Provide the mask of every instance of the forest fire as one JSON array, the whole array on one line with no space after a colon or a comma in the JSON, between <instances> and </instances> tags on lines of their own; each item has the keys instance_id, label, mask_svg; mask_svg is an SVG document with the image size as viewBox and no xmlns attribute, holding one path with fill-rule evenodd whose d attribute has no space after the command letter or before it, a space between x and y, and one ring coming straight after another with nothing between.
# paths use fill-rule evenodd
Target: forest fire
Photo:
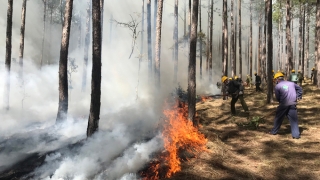
<instances>
[{"instance_id":1,"label":"forest fire","mask_svg":"<svg viewBox=\"0 0 320 180\"><path fill-rule=\"evenodd\" d=\"M148 169L141 174L146 178L143 179L150 179L155 180L161 178L169 178L175 173L180 171L181 167L182 153L188 153L194 155L198 153L206 150L206 146L207 140L204 135L199 132L198 129L193 126L192 122L187 119L187 106L180 108L176 106L172 109L164 110L165 120L162 131L162 135L164 143L164 150L158 155L157 159L150 163Z\"/></svg>"}]
</instances>

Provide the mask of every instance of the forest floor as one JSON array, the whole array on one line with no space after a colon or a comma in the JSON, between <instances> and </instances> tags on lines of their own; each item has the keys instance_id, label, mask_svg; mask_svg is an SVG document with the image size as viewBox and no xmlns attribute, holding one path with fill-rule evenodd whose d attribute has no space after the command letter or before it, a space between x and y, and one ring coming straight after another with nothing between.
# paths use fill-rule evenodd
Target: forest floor
<instances>
[{"instance_id":1,"label":"forest floor","mask_svg":"<svg viewBox=\"0 0 320 180\"><path fill-rule=\"evenodd\" d=\"M231 116L230 111L230 103L231 99L227 100L217 99L209 99L203 102L199 102L196 107L201 126L200 131L206 136L208 152L204 152L196 158L191 159L182 163L182 171L175 174L169 179L174 180L206 180L217 179L221 180L232 179L263 179L267 180L282 179L313 180L320 179L320 115L320 90L310 83L310 79L301 85L303 89L303 99L297 103L299 126L301 134L301 139L292 139L289 121L286 117L277 135L271 135L267 133L272 129L276 108L279 103L266 104L266 92L255 92L255 87L245 89L245 99L250 111L249 115L245 113L239 101L236 104L237 116Z\"/></svg>"}]
</instances>

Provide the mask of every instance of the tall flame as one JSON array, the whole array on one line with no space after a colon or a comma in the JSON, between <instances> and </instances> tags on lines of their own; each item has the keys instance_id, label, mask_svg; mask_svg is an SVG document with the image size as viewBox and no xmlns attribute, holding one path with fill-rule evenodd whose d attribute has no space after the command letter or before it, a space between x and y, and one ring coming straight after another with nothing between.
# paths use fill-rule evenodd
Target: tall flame
<instances>
[{"instance_id":1,"label":"tall flame","mask_svg":"<svg viewBox=\"0 0 320 180\"><path fill-rule=\"evenodd\" d=\"M181 171L181 160L179 152L184 151L189 153L196 154L203 151L206 151L206 146L207 140L204 135L200 133L196 127L194 127L192 122L187 119L187 106L183 106L182 109L176 106L172 109L168 109L164 110L165 118L163 128L162 135L164 143L164 151L160 154L158 161L151 163L147 174L145 179L159 179L161 176L169 178L175 173ZM163 166L165 166L165 172L163 172Z\"/></svg>"}]
</instances>

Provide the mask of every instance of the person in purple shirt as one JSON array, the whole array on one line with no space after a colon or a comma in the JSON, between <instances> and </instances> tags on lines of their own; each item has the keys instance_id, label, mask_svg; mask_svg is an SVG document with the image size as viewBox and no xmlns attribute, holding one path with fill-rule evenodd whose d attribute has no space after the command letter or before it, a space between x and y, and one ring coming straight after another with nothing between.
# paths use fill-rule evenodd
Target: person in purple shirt
<instances>
[{"instance_id":1,"label":"person in purple shirt","mask_svg":"<svg viewBox=\"0 0 320 180\"><path fill-rule=\"evenodd\" d=\"M292 82L284 80L284 75L280 72L279 72L274 75L274 79L276 83L275 90L275 96L279 103L279 106L277 107L276 114L274 121L274 126L270 132L269 133L274 135L277 134L277 133L280 128L284 118L284 116L287 116L290 122L291 130L292 137L295 139L299 139L300 138L300 134L298 124L297 107L296 109L297 100L303 99L302 98L302 88L296 84Z\"/></svg>"}]
</instances>

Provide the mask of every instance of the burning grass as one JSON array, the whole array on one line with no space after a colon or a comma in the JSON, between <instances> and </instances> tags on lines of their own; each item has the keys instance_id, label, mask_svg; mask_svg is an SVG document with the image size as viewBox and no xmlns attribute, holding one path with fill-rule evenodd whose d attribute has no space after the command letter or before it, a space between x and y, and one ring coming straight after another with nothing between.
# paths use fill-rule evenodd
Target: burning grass
<instances>
[{"instance_id":1,"label":"burning grass","mask_svg":"<svg viewBox=\"0 0 320 180\"><path fill-rule=\"evenodd\" d=\"M164 150L160 153L156 159L150 163L146 171L141 174L146 178L144 179L152 179L169 178L175 173L181 171L181 163L183 159L188 160L188 157L193 157L202 152L207 150L206 146L207 140L204 135L199 132L197 128L194 127L192 122L187 119L187 106L180 107L176 106L171 109L164 110L165 117L162 129L162 135L164 143Z\"/></svg>"}]
</instances>

